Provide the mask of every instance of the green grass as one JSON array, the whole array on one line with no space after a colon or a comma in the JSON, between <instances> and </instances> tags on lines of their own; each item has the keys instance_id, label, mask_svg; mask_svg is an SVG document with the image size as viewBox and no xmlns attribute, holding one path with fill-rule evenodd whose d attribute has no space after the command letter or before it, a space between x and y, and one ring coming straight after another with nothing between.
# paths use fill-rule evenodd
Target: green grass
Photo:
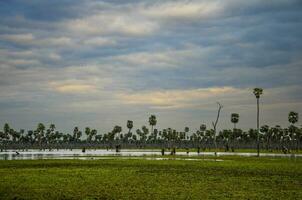
<instances>
[{"instance_id":1,"label":"green grass","mask_svg":"<svg viewBox=\"0 0 302 200\"><path fill-rule=\"evenodd\" d=\"M0 161L0 199L302 199L302 159L276 158L264 158L228 156L218 158L225 160L221 162L210 161L201 159L197 161L169 160L117 159L95 160L37 160L15 161Z\"/></svg>"}]
</instances>

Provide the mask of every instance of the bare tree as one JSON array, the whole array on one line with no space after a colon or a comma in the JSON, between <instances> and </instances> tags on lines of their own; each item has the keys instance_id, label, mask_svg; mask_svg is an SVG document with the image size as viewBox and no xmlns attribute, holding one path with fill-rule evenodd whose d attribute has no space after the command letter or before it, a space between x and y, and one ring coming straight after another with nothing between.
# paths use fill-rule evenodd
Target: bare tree
<instances>
[{"instance_id":1,"label":"bare tree","mask_svg":"<svg viewBox=\"0 0 302 200\"><path fill-rule=\"evenodd\" d=\"M217 154L217 150L216 135L216 129L220 115L221 109L224 107L218 102L217 101L218 107L217 117L215 122L212 122L213 127L214 131L214 139L215 153L215 157Z\"/></svg>"}]
</instances>

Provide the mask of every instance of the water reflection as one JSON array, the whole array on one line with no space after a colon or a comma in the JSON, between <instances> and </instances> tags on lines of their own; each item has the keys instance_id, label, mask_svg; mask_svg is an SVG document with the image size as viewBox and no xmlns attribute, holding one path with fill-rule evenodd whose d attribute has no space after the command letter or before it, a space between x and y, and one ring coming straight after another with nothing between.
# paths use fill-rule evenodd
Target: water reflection
<instances>
[{"instance_id":1,"label":"water reflection","mask_svg":"<svg viewBox=\"0 0 302 200\"><path fill-rule=\"evenodd\" d=\"M115 157L124 157L128 159L132 157L136 158L139 157L143 158L143 156L161 156L161 150L152 150L130 149L124 149L117 153L115 150L87 150L84 154L80 149L68 150L63 150L55 151L57 150L48 151L50 150L41 151L32 149L27 151L19 151L13 150L9 150L5 152L0 152L0 160L26 160L49 159L103 159ZM195 158L188 158L192 156L214 156L214 152L200 152L199 154L196 152L191 152L188 154L185 152L177 152L176 155L187 156L187 158L174 158L172 159L181 159L192 160ZM293 158L302 157L302 154L285 154L265 153L261 153L260 156L263 157L286 157ZM258 155L256 153L250 153L228 152L218 152L217 156L233 155L249 157ZM161 157L153 158L148 157L143 159L152 159L156 160L171 159L171 158L165 158ZM168 153L165 154L168 155Z\"/></svg>"}]
</instances>

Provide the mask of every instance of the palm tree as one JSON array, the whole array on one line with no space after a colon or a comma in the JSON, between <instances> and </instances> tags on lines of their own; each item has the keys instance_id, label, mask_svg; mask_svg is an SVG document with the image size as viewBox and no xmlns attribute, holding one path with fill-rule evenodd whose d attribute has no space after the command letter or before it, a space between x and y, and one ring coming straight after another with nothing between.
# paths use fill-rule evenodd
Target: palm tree
<instances>
[{"instance_id":1,"label":"palm tree","mask_svg":"<svg viewBox=\"0 0 302 200\"><path fill-rule=\"evenodd\" d=\"M10 127L8 123L5 123L4 125L3 132L3 136L2 134L3 140L4 141L8 141L10 137L9 136L10 131Z\"/></svg>"},{"instance_id":2,"label":"palm tree","mask_svg":"<svg viewBox=\"0 0 302 200\"><path fill-rule=\"evenodd\" d=\"M147 137L148 133L149 135L149 130L146 126L142 126L142 130L138 129L136 131L137 135L140 136L140 143L141 147L145 145Z\"/></svg>"},{"instance_id":3,"label":"palm tree","mask_svg":"<svg viewBox=\"0 0 302 200\"><path fill-rule=\"evenodd\" d=\"M257 155L259 158L260 154L259 138L259 101L260 97L263 93L263 89L261 88L254 88L253 92L256 97L257 101Z\"/></svg>"},{"instance_id":4,"label":"palm tree","mask_svg":"<svg viewBox=\"0 0 302 200\"><path fill-rule=\"evenodd\" d=\"M50 144L54 143L55 141L55 137L56 139L55 135L54 130L55 132L55 128L56 128L54 124L50 124L49 129L46 131L49 133L48 137L48 141L46 141Z\"/></svg>"},{"instance_id":5,"label":"palm tree","mask_svg":"<svg viewBox=\"0 0 302 200\"><path fill-rule=\"evenodd\" d=\"M125 133L124 141L128 143L129 139L131 139L132 135L131 130L133 127L133 121L129 120L127 122L128 133L126 135Z\"/></svg>"},{"instance_id":6,"label":"palm tree","mask_svg":"<svg viewBox=\"0 0 302 200\"><path fill-rule=\"evenodd\" d=\"M239 114L235 113L232 113L231 116L231 121L234 125L234 129L236 129L236 125L239 121Z\"/></svg>"},{"instance_id":7,"label":"palm tree","mask_svg":"<svg viewBox=\"0 0 302 200\"><path fill-rule=\"evenodd\" d=\"M130 134L131 130L133 127L133 121L129 120L127 122L127 128L129 129L128 134Z\"/></svg>"},{"instance_id":8,"label":"palm tree","mask_svg":"<svg viewBox=\"0 0 302 200\"><path fill-rule=\"evenodd\" d=\"M117 138L119 141L120 137L120 133L122 132L122 127L117 125L116 125L113 130L114 134L118 134Z\"/></svg>"},{"instance_id":9,"label":"palm tree","mask_svg":"<svg viewBox=\"0 0 302 200\"><path fill-rule=\"evenodd\" d=\"M90 141L92 141L93 137L97 135L97 130L96 129L92 129L90 133L89 140Z\"/></svg>"},{"instance_id":10,"label":"palm tree","mask_svg":"<svg viewBox=\"0 0 302 200\"><path fill-rule=\"evenodd\" d=\"M298 114L298 113L291 111L288 116L289 123L290 122L293 126L297 121L298 123L298 117L299 119Z\"/></svg>"},{"instance_id":11,"label":"palm tree","mask_svg":"<svg viewBox=\"0 0 302 200\"><path fill-rule=\"evenodd\" d=\"M234 125L232 139L232 148L231 146L232 151L234 151L235 141L235 137L236 125L239 121L239 114L237 113L232 113L231 116L231 121Z\"/></svg>"},{"instance_id":12,"label":"palm tree","mask_svg":"<svg viewBox=\"0 0 302 200\"><path fill-rule=\"evenodd\" d=\"M200 131L204 132L206 129L206 125L205 124L201 124L200 127Z\"/></svg>"},{"instance_id":13,"label":"palm tree","mask_svg":"<svg viewBox=\"0 0 302 200\"><path fill-rule=\"evenodd\" d=\"M39 123L37 127L37 131L36 129L38 136L38 142L41 150L42 147L41 145L42 143L42 138L44 137L45 125L43 123Z\"/></svg>"},{"instance_id":14,"label":"palm tree","mask_svg":"<svg viewBox=\"0 0 302 200\"><path fill-rule=\"evenodd\" d=\"M91 136L90 138L91 131L89 127L86 127L85 129L85 133L87 137L87 141L90 142Z\"/></svg>"},{"instance_id":15,"label":"palm tree","mask_svg":"<svg viewBox=\"0 0 302 200\"><path fill-rule=\"evenodd\" d=\"M78 127L74 127L73 133L73 137L74 141L78 141L79 137L78 139L79 133L80 132Z\"/></svg>"},{"instance_id":16,"label":"palm tree","mask_svg":"<svg viewBox=\"0 0 302 200\"><path fill-rule=\"evenodd\" d=\"M189 131L189 127L185 127L184 131L186 132L184 133L188 133Z\"/></svg>"},{"instance_id":17,"label":"palm tree","mask_svg":"<svg viewBox=\"0 0 302 200\"><path fill-rule=\"evenodd\" d=\"M298 122L298 117L299 119L298 113L297 113L293 111L291 111L288 116L288 119L291 124L290 128L289 126L289 131L291 135L291 139L292 137L293 141L296 141L297 149L298 149L299 142L299 138L297 137L299 134L297 130L299 129L294 125L294 124Z\"/></svg>"},{"instance_id":18,"label":"palm tree","mask_svg":"<svg viewBox=\"0 0 302 200\"><path fill-rule=\"evenodd\" d=\"M5 123L4 126L3 131L4 129L4 133L8 135L10 130L10 127L8 123Z\"/></svg>"},{"instance_id":19,"label":"palm tree","mask_svg":"<svg viewBox=\"0 0 302 200\"><path fill-rule=\"evenodd\" d=\"M153 132L153 125L154 127L157 123L156 116L155 115L151 115L149 118L149 123L151 127L151 135Z\"/></svg>"},{"instance_id":20,"label":"palm tree","mask_svg":"<svg viewBox=\"0 0 302 200\"><path fill-rule=\"evenodd\" d=\"M187 136L190 130L189 127L185 127L184 131L184 135L183 136L185 141L186 139L188 136Z\"/></svg>"},{"instance_id":21,"label":"palm tree","mask_svg":"<svg viewBox=\"0 0 302 200\"><path fill-rule=\"evenodd\" d=\"M185 127L184 130L185 136L189 133L190 129L189 127Z\"/></svg>"},{"instance_id":22,"label":"palm tree","mask_svg":"<svg viewBox=\"0 0 302 200\"><path fill-rule=\"evenodd\" d=\"M52 133L54 131L56 127L55 128L55 124L50 124L50 127L49 127Z\"/></svg>"},{"instance_id":23,"label":"palm tree","mask_svg":"<svg viewBox=\"0 0 302 200\"><path fill-rule=\"evenodd\" d=\"M261 125L260 131L263 135L264 133L263 137L266 141L266 149L269 150L270 146L271 133L272 133L270 130L269 126L267 125L263 125L262 127Z\"/></svg>"},{"instance_id":24,"label":"palm tree","mask_svg":"<svg viewBox=\"0 0 302 200\"><path fill-rule=\"evenodd\" d=\"M5 149L5 143L9 138L8 134L5 133L0 131L0 149L2 153L3 149Z\"/></svg>"}]
</instances>

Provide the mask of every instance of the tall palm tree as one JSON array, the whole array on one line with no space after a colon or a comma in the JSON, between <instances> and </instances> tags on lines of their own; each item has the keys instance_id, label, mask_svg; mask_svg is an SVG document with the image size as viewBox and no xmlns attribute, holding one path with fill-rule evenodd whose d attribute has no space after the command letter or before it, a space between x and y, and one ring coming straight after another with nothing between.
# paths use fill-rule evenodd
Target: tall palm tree
<instances>
[{"instance_id":1,"label":"tall palm tree","mask_svg":"<svg viewBox=\"0 0 302 200\"><path fill-rule=\"evenodd\" d=\"M39 123L37 126L36 133L36 138L38 142L38 144L40 148L41 151L42 149L42 140L44 136L45 126L43 123Z\"/></svg>"},{"instance_id":2,"label":"tall palm tree","mask_svg":"<svg viewBox=\"0 0 302 200\"><path fill-rule=\"evenodd\" d=\"M90 141L92 141L93 137L97 135L97 130L96 129L92 129L90 133L89 140Z\"/></svg>"},{"instance_id":3,"label":"tall palm tree","mask_svg":"<svg viewBox=\"0 0 302 200\"><path fill-rule=\"evenodd\" d=\"M296 142L297 148L296 146L297 150L299 146L299 133L298 129L294 124L298 122L298 117L299 119L298 113L297 113L293 111L291 111L290 113L289 111L288 119L291 124L290 128L289 126L289 131L292 139L294 140L292 141L296 141Z\"/></svg>"},{"instance_id":4,"label":"tall palm tree","mask_svg":"<svg viewBox=\"0 0 302 200\"><path fill-rule=\"evenodd\" d=\"M186 132L184 133L188 133L189 131L189 127L185 127L184 131Z\"/></svg>"},{"instance_id":5,"label":"tall palm tree","mask_svg":"<svg viewBox=\"0 0 302 200\"><path fill-rule=\"evenodd\" d=\"M184 130L184 140L187 140L185 139L189 136L187 136L190 130L189 127L185 127Z\"/></svg>"},{"instance_id":6,"label":"tall palm tree","mask_svg":"<svg viewBox=\"0 0 302 200\"><path fill-rule=\"evenodd\" d=\"M232 113L231 116L231 121L234 125L234 129L236 129L236 125L239 121L239 114L235 113Z\"/></svg>"},{"instance_id":7,"label":"tall palm tree","mask_svg":"<svg viewBox=\"0 0 302 200\"><path fill-rule=\"evenodd\" d=\"M299 119L298 113L291 111L288 116L289 123L290 122L293 126L297 121L298 123L298 117Z\"/></svg>"},{"instance_id":8,"label":"tall palm tree","mask_svg":"<svg viewBox=\"0 0 302 200\"><path fill-rule=\"evenodd\" d=\"M151 134L153 134L153 125L154 127L157 123L157 120L155 115L151 115L149 118L149 123L151 127Z\"/></svg>"},{"instance_id":9,"label":"tall palm tree","mask_svg":"<svg viewBox=\"0 0 302 200\"><path fill-rule=\"evenodd\" d=\"M8 135L10 130L10 127L8 123L5 123L4 126L3 131L4 129L4 133Z\"/></svg>"},{"instance_id":10,"label":"tall palm tree","mask_svg":"<svg viewBox=\"0 0 302 200\"><path fill-rule=\"evenodd\" d=\"M190 131L189 127L185 127L184 130L185 137L189 132Z\"/></svg>"},{"instance_id":11,"label":"tall palm tree","mask_svg":"<svg viewBox=\"0 0 302 200\"><path fill-rule=\"evenodd\" d=\"M86 127L85 129L85 133L87 137L87 141L90 142L91 136L90 138L91 132L91 131L89 127Z\"/></svg>"},{"instance_id":12,"label":"tall palm tree","mask_svg":"<svg viewBox=\"0 0 302 200\"><path fill-rule=\"evenodd\" d=\"M50 127L49 127L52 133L54 131L56 127L55 124L50 124Z\"/></svg>"},{"instance_id":13,"label":"tall palm tree","mask_svg":"<svg viewBox=\"0 0 302 200\"><path fill-rule=\"evenodd\" d=\"M257 100L257 154L258 158L260 154L259 137L259 101L260 97L263 93L263 89L261 88L254 88L253 92Z\"/></svg>"},{"instance_id":14,"label":"tall palm tree","mask_svg":"<svg viewBox=\"0 0 302 200\"><path fill-rule=\"evenodd\" d=\"M201 124L200 127L200 131L204 132L206 129L206 125L205 124Z\"/></svg>"},{"instance_id":15,"label":"tall palm tree","mask_svg":"<svg viewBox=\"0 0 302 200\"><path fill-rule=\"evenodd\" d=\"M132 132L131 131L133 127L133 121L129 120L127 122L128 133L126 134L125 135L124 141L128 143L129 139L131 139L132 135Z\"/></svg>"},{"instance_id":16,"label":"tall palm tree","mask_svg":"<svg viewBox=\"0 0 302 200\"><path fill-rule=\"evenodd\" d=\"M54 124L50 124L49 129L47 131L49 135L48 134L48 139L47 143L49 143L50 144L55 142L55 137L56 139L55 135L55 131L54 133L56 127L55 126Z\"/></svg>"},{"instance_id":17,"label":"tall palm tree","mask_svg":"<svg viewBox=\"0 0 302 200\"><path fill-rule=\"evenodd\" d=\"M129 129L128 134L130 134L131 130L133 127L133 121L129 120L127 122L127 128Z\"/></svg>"},{"instance_id":18,"label":"tall palm tree","mask_svg":"<svg viewBox=\"0 0 302 200\"><path fill-rule=\"evenodd\" d=\"M9 138L10 129L11 129L8 123L6 123L4 124L3 133L3 141L6 140L4 141L8 141L10 137Z\"/></svg>"},{"instance_id":19,"label":"tall palm tree","mask_svg":"<svg viewBox=\"0 0 302 200\"><path fill-rule=\"evenodd\" d=\"M73 137L76 142L78 138L77 138L79 131L78 127L74 127L73 133Z\"/></svg>"},{"instance_id":20,"label":"tall palm tree","mask_svg":"<svg viewBox=\"0 0 302 200\"><path fill-rule=\"evenodd\" d=\"M231 146L232 151L234 151L235 141L235 137L236 125L239 121L239 114L237 113L232 113L231 116L231 121L234 125L232 139L232 148Z\"/></svg>"},{"instance_id":21,"label":"tall palm tree","mask_svg":"<svg viewBox=\"0 0 302 200\"><path fill-rule=\"evenodd\" d=\"M113 130L114 134L118 134L117 138L119 141L120 137L120 133L122 132L122 127L117 125L115 126L114 126Z\"/></svg>"}]
</instances>

